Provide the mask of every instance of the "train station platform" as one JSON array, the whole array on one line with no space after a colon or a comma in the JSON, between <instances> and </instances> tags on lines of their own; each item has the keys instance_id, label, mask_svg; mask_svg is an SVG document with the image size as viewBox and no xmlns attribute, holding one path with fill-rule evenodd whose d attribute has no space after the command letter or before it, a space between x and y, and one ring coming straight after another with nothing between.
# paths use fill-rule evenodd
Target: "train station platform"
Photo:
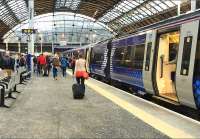
<instances>
[{"instance_id":1,"label":"train station platform","mask_svg":"<svg viewBox=\"0 0 200 139\"><path fill-rule=\"evenodd\" d=\"M129 94L123 91L100 82L93 79L86 80L86 97L82 100L75 100L73 99L71 86L75 81L68 71L69 75L65 78L59 77L59 79L54 81L52 77L34 77L28 82L26 86L21 85L17 88L22 93L16 95L17 100L8 102L12 108L0 108L0 138L195 138L200 137L200 124L196 121L161 107L155 104Z\"/></svg>"}]
</instances>

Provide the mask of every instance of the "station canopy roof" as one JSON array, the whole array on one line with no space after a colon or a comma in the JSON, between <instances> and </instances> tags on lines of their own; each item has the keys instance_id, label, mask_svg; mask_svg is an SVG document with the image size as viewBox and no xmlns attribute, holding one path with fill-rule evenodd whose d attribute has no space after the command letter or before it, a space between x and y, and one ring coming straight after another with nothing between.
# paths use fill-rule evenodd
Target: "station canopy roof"
<instances>
[{"instance_id":1,"label":"station canopy roof","mask_svg":"<svg viewBox=\"0 0 200 139\"><path fill-rule=\"evenodd\" d=\"M154 23L167 18L177 15L177 5L180 0L34 0L35 6L35 16L49 13L60 12L71 12L77 14L81 14L92 18L96 21L102 22L114 31L114 32L119 33L124 32L128 33L133 32L137 28ZM3 37L3 35L17 25L24 21L28 19L28 0L0 0L0 37Z\"/></svg>"}]
</instances>

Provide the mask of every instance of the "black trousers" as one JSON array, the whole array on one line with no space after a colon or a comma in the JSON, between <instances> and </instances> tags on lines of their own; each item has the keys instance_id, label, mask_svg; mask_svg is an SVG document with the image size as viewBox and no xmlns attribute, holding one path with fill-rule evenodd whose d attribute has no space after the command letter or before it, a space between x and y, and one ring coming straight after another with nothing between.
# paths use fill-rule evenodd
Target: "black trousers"
<instances>
[{"instance_id":1,"label":"black trousers","mask_svg":"<svg viewBox=\"0 0 200 139\"><path fill-rule=\"evenodd\" d=\"M80 78L76 77L76 79L77 83L82 85L85 91L85 85L84 82L86 80L82 77Z\"/></svg>"},{"instance_id":2,"label":"black trousers","mask_svg":"<svg viewBox=\"0 0 200 139\"><path fill-rule=\"evenodd\" d=\"M76 77L76 80L78 84L84 85L84 83L85 79L82 77L80 78Z\"/></svg>"}]
</instances>

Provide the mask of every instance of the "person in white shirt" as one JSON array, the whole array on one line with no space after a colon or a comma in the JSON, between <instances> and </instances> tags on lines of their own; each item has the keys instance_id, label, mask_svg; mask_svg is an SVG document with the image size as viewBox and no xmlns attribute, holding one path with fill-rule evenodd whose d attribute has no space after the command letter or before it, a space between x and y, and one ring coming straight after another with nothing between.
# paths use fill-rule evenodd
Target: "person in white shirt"
<instances>
[{"instance_id":1,"label":"person in white shirt","mask_svg":"<svg viewBox=\"0 0 200 139\"><path fill-rule=\"evenodd\" d=\"M84 59L82 54L79 54L79 58L76 60L75 65L75 70L74 74L76 78L77 83L83 85L85 87L84 83L85 79L83 76L83 73L86 72L86 60Z\"/></svg>"}]
</instances>

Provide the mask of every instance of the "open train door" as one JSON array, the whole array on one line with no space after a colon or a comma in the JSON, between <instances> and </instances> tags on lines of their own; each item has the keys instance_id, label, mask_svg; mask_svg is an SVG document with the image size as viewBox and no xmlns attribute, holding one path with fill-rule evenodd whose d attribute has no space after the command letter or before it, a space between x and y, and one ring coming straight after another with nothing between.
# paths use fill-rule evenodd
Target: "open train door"
<instances>
[{"instance_id":1,"label":"open train door","mask_svg":"<svg viewBox=\"0 0 200 139\"><path fill-rule=\"evenodd\" d=\"M191 107L196 108L196 106L193 93L193 73L194 69L195 57L197 44L199 25L199 21L191 21L193 22L183 24L181 27L181 31L179 48L177 65L176 76L176 87L178 98L180 103Z\"/></svg>"},{"instance_id":2,"label":"open train door","mask_svg":"<svg viewBox=\"0 0 200 139\"><path fill-rule=\"evenodd\" d=\"M145 51L144 55L143 72L143 79L144 87L147 93L154 94L155 94L153 86L152 75L153 65L154 55L154 51L156 43L156 32L157 34L156 30L151 30L153 31L148 31L146 35Z\"/></svg>"}]
</instances>

